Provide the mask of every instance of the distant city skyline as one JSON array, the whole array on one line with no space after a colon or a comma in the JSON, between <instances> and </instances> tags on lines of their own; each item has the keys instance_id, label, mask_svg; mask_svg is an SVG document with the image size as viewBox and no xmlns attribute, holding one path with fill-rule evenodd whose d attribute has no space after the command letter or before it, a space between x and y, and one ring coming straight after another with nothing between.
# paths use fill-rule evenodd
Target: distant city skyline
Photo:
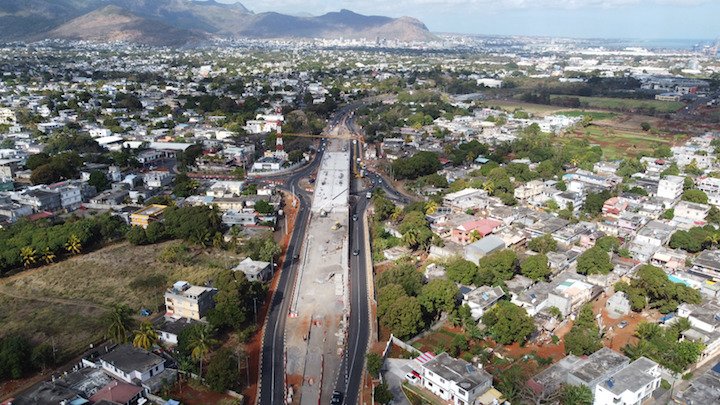
<instances>
[{"instance_id":1,"label":"distant city skyline","mask_svg":"<svg viewBox=\"0 0 720 405\"><path fill-rule=\"evenodd\" d=\"M242 5L255 12L275 11L297 15L309 14L318 15L344 8L363 14L385 15L393 17L408 16L420 19L434 32L498 35L520 35L589 38L685 39L697 39L710 40L720 37L720 26L716 17L720 14L720 1L706 0L398 0L390 2L383 0L278 0L271 2L256 0L241 0ZM234 3L236 0L216 0L225 3Z\"/></svg>"}]
</instances>

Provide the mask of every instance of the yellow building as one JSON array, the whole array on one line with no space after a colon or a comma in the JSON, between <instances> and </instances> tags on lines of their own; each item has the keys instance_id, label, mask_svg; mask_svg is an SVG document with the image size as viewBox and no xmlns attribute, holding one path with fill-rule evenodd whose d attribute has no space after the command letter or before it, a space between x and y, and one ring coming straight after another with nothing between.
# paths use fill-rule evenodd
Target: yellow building
<instances>
[{"instance_id":1,"label":"yellow building","mask_svg":"<svg viewBox=\"0 0 720 405\"><path fill-rule=\"evenodd\" d=\"M130 215L131 225L134 226L139 226L145 229L151 222L158 221L162 218L163 213L167 206L155 204L152 204L141 209L135 212Z\"/></svg>"}]
</instances>

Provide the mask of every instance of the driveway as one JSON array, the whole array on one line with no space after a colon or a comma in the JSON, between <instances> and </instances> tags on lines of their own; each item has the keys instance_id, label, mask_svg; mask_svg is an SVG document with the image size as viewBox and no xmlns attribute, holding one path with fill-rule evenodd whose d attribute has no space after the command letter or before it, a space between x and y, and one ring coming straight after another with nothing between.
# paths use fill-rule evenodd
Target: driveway
<instances>
[{"instance_id":1,"label":"driveway","mask_svg":"<svg viewBox=\"0 0 720 405\"><path fill-rule=\"evenodd\" d=\"M384 377L387 384L394 397L392 404L403 405L411 405L405 396L402 390L402 384L404 380L404 375L410 371L408 363L413 360L405 359L387 359L384 364L385 371L384 373Z\"/></svg>"}]
</instances>

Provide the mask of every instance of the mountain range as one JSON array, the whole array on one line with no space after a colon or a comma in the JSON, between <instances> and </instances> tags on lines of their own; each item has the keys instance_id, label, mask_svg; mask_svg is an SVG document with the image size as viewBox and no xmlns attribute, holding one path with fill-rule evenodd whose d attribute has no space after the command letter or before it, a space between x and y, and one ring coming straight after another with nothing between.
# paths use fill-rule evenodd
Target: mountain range
<instances>
[{"instance_id":1,"label":"mountain range","mask_svg":"<svg viewBox=\"0 0 720 405\"><path fill-rule=\"evenodd\" d=\"M295 16L274 12L254 13L239 3L229 4L219 3L213 0L204 1L186 0L0 0L0 41L32 41L46 39L68 39L104 42L113 41L122 41L153 45L179 46L198 43L213 38L329 38L372 39L381 38L405 41L428 41L436 38L423 23L411 17L394 18L379 16L364 16L345 9L319 16Z\"/></svg>"}]
</instances>

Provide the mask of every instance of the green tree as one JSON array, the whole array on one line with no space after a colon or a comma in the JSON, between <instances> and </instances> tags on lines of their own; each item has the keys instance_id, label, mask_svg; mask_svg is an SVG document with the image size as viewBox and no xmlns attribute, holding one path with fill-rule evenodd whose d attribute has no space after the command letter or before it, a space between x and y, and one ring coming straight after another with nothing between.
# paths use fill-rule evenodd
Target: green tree
<instances>
[{"instance_id":1,"label":"green tree","mask_svg":"<svg viewBox=\"0 0 720 405\"><path fill-rule=\"evenodd\" d=\"M528 243L528 248L533 251L544 254L557 250L557 241L549 234L544 234L544 235L531 239Z\"/></svg>"},{"instance_id":2,"label":"green tree","mask_svg":"<svg viewBox=\"0 0 720 405\"><path fill-rule=\"evenodd\" d=\"M110 187L110 182L107 177L103 172L95 170L91 172L88 184L95 187L98 192L106 190Z\"/></svg>"},{"instance_id":3,"label":"green tree","mask_svg":"<svg viewBox=\"0 0 720 405\"><path fill-rule=\"evenodd\" d=\"M593 405L593 394L590 388L584 385L572 385L568 384L563 386L561 390L561 403L564 405Z\"/></svg>"},{"instance_id":4,"label":"green tree","mask_svg":"<svg viewBox=\"0 0 720 405\"><path fill-rule=\"evenodd\" d=\"M583 211L591 215L597 215L601 213L605 202L612 197L611 193L608 191L603 191L599 193L588 193L583 207Z\"/></svg>"},{"instance_id":5,"label":"green tree","mask_svg":"<svg viewBox=\"0 0 720 405\"><path fill-rule=\"evenodd\" d=\"M392 393L386 383L382 383L374 388L374 398L377 403L384 405L389 404L394 398Z\"/></svg>"},{"instance_id":6,"label":"green tree","mask_svg":"<svg viewBox=\"0 0 720 405\"><path fill-rule=\"evenodd\" d=\"M373 378L378 378L383 364L383 357L375 353L370 352L366 356L368 373L369 372Z\"/></svg>"},{"instance_id":7,"label":"green tree","mask_svg":"<svg viewBox=\"0 0 720 405\"><path fill-rule=\"evenodd\" d=\"M614 252L618 250L620 246L620 241L616 237L610 236L604 236L596 240L595 246L600 248L606 252Z\"/></svg>"},{"instance_id":8,"label":"green tree","mask_svg":"<svg viewBox=\"0 0 720 405\"><path fill-rule=\"evenodd\" d=\"M682 196L682 200L690 202L703 204L707 204L708 200L708 197L706 193L700 190L692 189L683 192Z\"/></svg>"},{"instance_id":9,"label":"green tree","mask_svg":"<svg viewBox=\"0 0 720 405\"><path fill-rule=\"evenodd\" d=\"M449 313L455 309L457 299L459 292L458 288L453 281L443 279L433 279L423 287L418 297L419 301L426 313L438 316L442 312Z\"/></svg>"},{"instance_id":10,"label":"green tree","mask_svg":"<svg viewBox=\"0 0 720 405\"><path fill-rule=\"evenodd\" d=\"M478 275L476 278L476 285L487 285L488 278L492 280L491 284L497 284L503 281L510 280L515 273L517 266L517 256L513 250L505 249L500 251L492 253L480 259L478 266Z\"/></svg>"},{"instance_id":11,"label":"green tree","mask_svg":"<svg viewBox=\"0 0 720 405\"><path fill-rule=\"evenodd\" d=\"M265 292L262 284L255 282L249 282L243 273L230 270L223 270L218 275L215 283L218 290L217 294L214 296L215 306L208 315L208 321L214 327L219 329L224 328L230 328L235 331L239 331L252 319L251 316L257 302L261 303Z\"/></svg>"},{"instance_id":12,"label":"green tree","mask_svg":"<svg viewBox=\"0 0 720 405\"><path fill-rule=\"evenodd\" d=\"M133 346L147 350L148 350L157 342L158 338L158 333L154 328L152 322L143 322L138 329L134 331Z\"/></svg>"},{"instance_id":13,"label":"green tree","mask_svg":"<svg viewBox=\"0 0 720 405\"><path fill-rule=\"evenodd\" d=\"M424 324L422 308L417 298L406 296L402 296L397 299L390 307L381 320L382 325L390 330L393 334L401 339L406 339L415 335L424 328Z\"/></svg>"},{"instance_id":14,"label":"green tree","mask_svg":"<svg viewBox=\"0 0 720 405\"><path fill-rule=\"evenodd\" d=\"M405 290L400 284L396 284L392 283L378 288L377 314L379 318L382 318L388 311L392 306L397 299L404 296L408 296Z\"/></svg>"},{"instance_id":15,"label":"green tree","mask_svg":"<svg viewBox=\"0 0 720 405\"><path fill-rule=\"evenodd\" d=\"M228 348L219 348L212 356L208 364L207 372L205 377L205 381L212 390L218 392L225 392L238 386L239 375L238 368L238 360L236 355Z\"/></svg>"},{"instance_id":16,"label":"green tree","mask_svg":"<svg viewBox=\"0 0 720 405\"><path fill-rule=\"evenodd\" d=\"M128 232L126 236L129 242L134 245L145 245L149 243L145 230L139 226L132 226Z\"/></svg>"},{"instance_id":17,"label":"green tree","mask_svg":"<svg viewBox=\"0 0 720 405\"><path fill-rule=\"evenodd\" d=\"M614 268L610 260L608 253L600 247L596 246L587 250L578 258L577 265L577 273L587 275L598 274L607 274Z\"/></svg>"},{"instance_id":18,"label":"green tree","mask_svg":"<svg viewBox=\"0 0 720 405\"><path fill-rule=\"evenodd\" d=\"M602 347L602 342L599 329L595 320L591 304L585 304L580 310L577 318L572 328L565 336L565 352L579 356L592 354Z\"/></svg>"},{"instance_id":19,"label":"green tree","mask_svg":"<svg viewBox=\"0 0 720 405\"><path fill-rule=\"evenodd\" d=\"M477 265L460 257L456 257L451 259L445 264L447 277L451 280L455 282L467 285L471 284L477 275L478 269Z\"/></svg>"},{"instance_id":20,"label":"green tree","mask_svg":"<svg viewBox=\"0 0 720 405\"><path fill-rule=\"evenodd\" d=\"M544 280L551 274L551 270L548 264L548 257L544 254L537 254L529 257L521 263L520 268L522 276L523 275L534 280Z\"/></svg>"},{"instance_id":21,"label":"green tree","mask_svg":"<svg viewBox=\"0 0 720 405\"><path fill-rule=\"evenodd\" d=\"M499 301L494 307L484 313L482 318L482 322L488 329L491 335L495 341L501 344L510 344L516 342L525 342L535 330L533 319L527 313L524 309L508 301Z\"/></svg>"},{"instance_id":22,"label":"green tree","mask_svg":"<svg viewBox=\"0 0 720 405\"><path fill-rule=\"evenodd\" d=\"M423 275L410 263L400 263L380 274L377 278L376 284L379 289L390 284L397 284L402 286L407 294L411 296L416 296L420 293L423 283Z\"/></svg>"},{"instance_id":23,"label":"green tree","mask_svg":"<svg viewBox=\"0 0 720 405\"><path fill-rule=\"evenodd\" d=\"M720 224L720 209L719 209L713 205L711 205L710 209L706 217L706 221L709 223L717 225Z\"/></svg>"},{"instance_id":24,"label":"green tree","mask_svg":"<svg viewBox=\"0 0 720 405\"><path fill-rule=\"evenodd\" d=\"M195 328L192 336L190 336L188 343L188 349L190 350L191 358L195 361L199 362L200 365L199 374L202 379L202 374L203 362L210 351L218 342L214 337L214 331L210 325L203 325L203 327Z\"/></svg>"},{"instance_id":25,"label":"green tree","mask_svg":"<svg viewBox=\"0 0 720 405\"><path fill-rule=\"evenodd\" d=\"M119 344L127 342L129 333L133 329L135 322L132 316L132 310L128 307L124 305L116 305L104 317L103 323L105 324L106 331L105 336L110 339Z\"/></svg>"},{"instance_id":26,"label":"green tree","mask_svg":"<svg viewBox=\"0 0 720 405\"><path fill-rule=\"evenodd\" d=\"M28 340L23 336L12 334L0 338L0 381L7 379L19 379L23 377L31 371L31 362L29 360L32 354L32 348Z\"/></svg>"},{"instance_id":27,"label":"green tree","mask_svg":"<svg viewBox=\"0 0 720 405\"><path fill-rule=\"evenodd\" d=\"M271 214L275 212L275 210L273 206L266 201L265 200L261 200L256 202L254 207L257 212L261 214Z\"/></svg>"}]
</instances>

